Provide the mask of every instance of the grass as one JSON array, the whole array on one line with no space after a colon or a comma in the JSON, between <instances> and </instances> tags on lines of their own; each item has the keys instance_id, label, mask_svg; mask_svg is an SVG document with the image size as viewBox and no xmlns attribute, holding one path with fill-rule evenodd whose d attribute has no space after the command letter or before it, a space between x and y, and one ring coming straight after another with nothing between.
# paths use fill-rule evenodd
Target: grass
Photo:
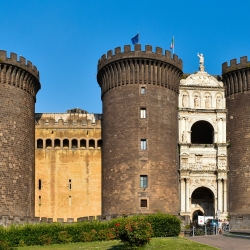
<instances>
[{"instance_id":1,"label":"grass","mask_svg":"<svg viewBox=\"0 0 250 250\"><path fill-rule=\"evenodd\" d=\"M45 246L29 246L14 248L20 250L39 250L37 249L46 250L83 250L81 249L88 250L123 250L127 249L118 241L106 241L102 242L93 242L79 243L61 244L57 244ZM189 250L214 250L218 248L216 248L198 243L189 240L184 238L179 238L153 238L150 243L150 244L143 248L138 248L145 250L156 250L160 249L169 250L184 250L182 249Z\"/></svg>"}]
</instances>

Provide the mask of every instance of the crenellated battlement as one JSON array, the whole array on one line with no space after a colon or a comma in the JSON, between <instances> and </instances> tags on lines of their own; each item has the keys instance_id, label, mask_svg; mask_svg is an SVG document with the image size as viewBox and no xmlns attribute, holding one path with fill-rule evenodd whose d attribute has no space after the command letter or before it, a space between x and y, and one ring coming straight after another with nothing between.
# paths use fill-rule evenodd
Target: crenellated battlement
<instances>
[{"instance_id":1,"label":"crenellated battlement","mask_svg":"<svg viewBox=\"0 0 250 250\"><path fill-rule=\"evenodd\" d=\"M56 114L51 113L45 114L47 113L36 113L35 116L35 124L36 128L65 128L63 129L70 128L101 128L101 123L102 115L100 114L90 114L85 111L87 113L69 113L71 112L63 113L54 113Z\"/></svg>"},{"instance_id":2,"label":"crenellated battlement","mask_svg":"<svg viewBox=\"0 0 250 250\"><path fill-rule=\"evenodd\" d=\"M178 58L178 56L174 54L172 59L171 55L171 51L165 50L165 54L163 54L163 49L157 46L154 52L151 45L146 45L145 47L145 51L141 51L141 44L137 44L135 45L134 46L134 51L131 50L131 46L130 45L126 45L125 44L124 49L123 53L121 47L118 47L114 49L114 54L112 50L108 50L107 54L103 54L101 58L99 59L98 64L98 71L107 64L112 62L114 61L131 58L136 59L151 59L165 62L173 65L182 70L182 60Z\"/></svg>"},{"instance_id":3,"label":"crenellated battlement","mask_svg":"<svg viewBox=\"0 0 250 250\"><path fill-rule=\"evenodd\" d=\"M18 61L18 55L12 52L10 53L10 57L7 57L7 52L3 50L0 50L0 64L4 63L7 64L14 65L23 69L30 72L32 74L39 80L39 72L36 66L32 64L28 59L27 62L25 57L20 56Z\"/></svg>"},{"instance_id":4,"label":"crenellated battlement","mask_svg":"<svg viewBox=\"0 0 250 250\"><path fill-rule=\"evenodd\" d=\"M17 54L13 53L10 53L10 57L7 57L7 55L6 51L2 50L0 50L0 83L3 84L7 83L8 84L12 86L14 86L27 92L35 98L36 98L36 94L39 90L41 87L41 85L39 81L39 72L35 66L29 61L26 61L25 57L20 56L18 61L18 59Z\"/></svg>"},{"instance_id":5,"label":"crenellated battlement","mask_svg":"<svg viewBox=\"0 0 250 250\"><path fill-rule=\"evenodd\" d=\"M229 96L233 94L245 92L250 90L250 61L248 61L247 56L245 56L240 58L240 63L237 63L237 60L235 59L230 60L230 64L229 67L227 62L226 62L222 64L222 72L223 82L226 88L225 87L225 92L226 96Z\"/></svg>"},{"instance_id":6,"label":"crenellated battlement","mask_svg":"<svg viewBox=\"0 0 250 250\"><path fill-rule=\"evenodd\" d=\"M249 62L247 56L242 56L244 57L240 57L240 63L237 63L237 59L234 59L230 60L230 64L229 66L227 62L224 62L222 65L222 74L223 74L234 71L241 69L250 68L250 60Z\"/></svg>"}]
</instances>

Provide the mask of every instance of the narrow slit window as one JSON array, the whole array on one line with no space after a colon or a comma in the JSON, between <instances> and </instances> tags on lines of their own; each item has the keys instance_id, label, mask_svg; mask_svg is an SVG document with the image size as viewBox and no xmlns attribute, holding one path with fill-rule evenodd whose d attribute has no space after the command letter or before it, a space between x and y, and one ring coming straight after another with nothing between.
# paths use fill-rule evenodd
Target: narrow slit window
<instances>
[{"instance_id":1,"label":"narrow slit window","mask_svg":"<svg viewBox=\"0 0 250 250\"><path fill-rule=\"evenodd\" d=\"M38 203L40 207L41 205L41 196L39 196L39 198Z\"/></svg>"},{"instance_id":2,"label":"narrow slit window","mask_svg":"<svg viewBox=\"0 0 250 250\"><path fill-rule=\"evenodd\" d=\"M147 148L147 140L145 139L141 139L140 144L140 149L142 150L146 150Z\"/></svg>"},{"instance_id":3,"label":"narrow slit window","mask_svg":"<svg viewBox=\"0 0 250 250\"><path fill-rule=\"evenodd\" d=\"M72 184L71 179L69 179L68 186L69 190L73 189L72 188Z\"/></svg>"},{"instance_id":4,"label":"narrow slit window","mask_svg":"<svg viewBox=\"0 0 250 250\"><path fill-rule=\"evenodd\" d=\"M69 205L72 205L72 198L73 197L69 196Z\"/></svg>"},{"instance_id":5,"label":"narrow slit window","mask_svg":"<svg viewBox=\"0 0 250 250\"><path fill-rule=\"evenodd\" d=\"M141 118L145 119L146 117L146 108L140 108L140 118Z\"/></svg>"},{"instance_id":6,"label":"narrow slit window","mask_svg":"<svg viewBox=\"0 0 250 250\"><path fill-rule=\"evenodd\" d=\"M42 181L43 180L39 179L38 184L38 189L41 190L42 188Z\"/></svg>"}]
</instances>

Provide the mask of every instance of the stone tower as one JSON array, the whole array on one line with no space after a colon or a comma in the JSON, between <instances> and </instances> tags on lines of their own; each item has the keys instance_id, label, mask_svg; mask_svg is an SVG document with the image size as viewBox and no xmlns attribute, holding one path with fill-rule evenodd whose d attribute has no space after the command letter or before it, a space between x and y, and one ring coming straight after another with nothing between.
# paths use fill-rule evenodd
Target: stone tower
<instances>
[{"instance_id":1,"label":"stone tower","mask_svg":"<svg viewBox=\"0 0 250 250\"><path fill-rule=\"evenodd\" d=\"M229 155L230 169L229 188L230 186L229 195L229 209L231 218L235 218L241 220L240 222L244 224L243 220L250 216L243 216L249 214L250 200L249 192L250 188L250 127L249 125L250 121L250 69L249 67L250 63L247 59L247 57L241 57L239 65L235 59L230 61L230 67L226 62L222 66L222 75L225 88L226 98L228 111L227 138L229 141ZM250 224L250 219L248 219L248 227Z\"/></svg>"},{"instance_id":2,"label":"stone tower","mask_svg":"<svg viewBox=\"0 0 250 250\"><path fill-rule=\"evenodd\" d=\"M111 50L98 61L98 72L97 79L102 91L103 115L102 138L103 142L102 155L102 214L122 214L151 213L159 211L176 214L180 211L179 206L177 138L178 138L178 97L180 76L182 75L182 61L175 55L171 58L171 53L167 50L163 56L161 48L157 47L154 53L151 45L146 45L145 51L141 51L141 45L137 44L132 52L129 45L125 45L123 53L120 47L116 48L114 55Z\"/></svg>"},{"instance_id":3,"label":"stone tower","mask_svg":"<svg viewBox=\"0 0 250 250\"><path fill-rule=\"evenodd\" d=\"M39 73L36 67L20 55L19 61L16 54L12 53L8 59L5 51L1 50L0 53L0 97L1 101L0 110L0 143L1 141L0 158L1 171L0 180L1 186L0 193L1 197L0 210L0 215L19 216L23 217L26 216L33 218L34 214L34 194L35 190L34 183L34 166L35 168L34 145L35 126L34 121L34 110L36 98L36 94L40 88Z\"/></svg>"}]
</instances>

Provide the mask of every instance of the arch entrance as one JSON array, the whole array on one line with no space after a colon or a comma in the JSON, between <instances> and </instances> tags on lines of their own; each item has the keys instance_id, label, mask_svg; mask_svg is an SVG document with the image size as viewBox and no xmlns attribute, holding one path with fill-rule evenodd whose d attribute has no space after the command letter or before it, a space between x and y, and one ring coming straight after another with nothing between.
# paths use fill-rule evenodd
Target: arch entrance
<instances>
[{"instance_id":1,"label":"arch entrance","mask_svg":"<svg viewBox=\"0 0 250 250\"><path fill-rule=\"evenodd\" d=\"M200 187L196 189L195 189L192 194L191 199L192 210L194 211L192 215L194 221L198 219L198 215L210 216L214 216L215 214L215 205L214 203L215 199L213 192L208 188L204 187Z\"/></svg>"},{"instance_id":2,"label":"arch entrance","mask_svg":"<svg viewBox=\"0 0 250 250\"><path fill-rule=\"evenodd\" d=\"M213 127L209 122L201 120L194 123L191 128L192 133L191 134L191 143L194 144L213 144L213 139L214 131Z\"/></svg>"}]
</instances>

